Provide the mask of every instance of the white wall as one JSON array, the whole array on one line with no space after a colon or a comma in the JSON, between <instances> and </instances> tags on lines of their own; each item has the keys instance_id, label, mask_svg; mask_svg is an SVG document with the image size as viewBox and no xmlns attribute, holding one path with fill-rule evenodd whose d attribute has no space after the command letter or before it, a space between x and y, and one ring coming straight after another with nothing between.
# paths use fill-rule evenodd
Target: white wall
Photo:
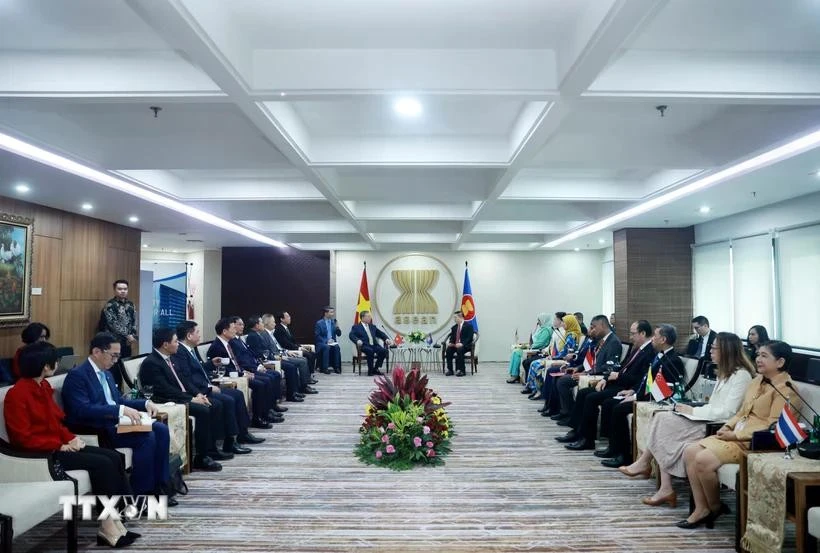
<instances>
[{"instance_id":1,"label":"white wall","mask_svg":"<svg viewBox=\"0 0 820 553\"><path fill-rule=\"evenodd\" d=\"M614 251L612 246L603 250L602 256L601 267L602 304L600 313L604 314L608 316L615 311L615 287L614 264Z\"/></svg>"},{"instance_id":2,"label":"white wall","mask_svg":"<svg viewBox=\"0 0 820 553\"><path fill-rule=\"evenodd\" d=\"M579 311L584 313L587 321L600 312L602 304L602 251L578 252L438 252L429 254L442 261L454 274L460 295L463 282L464 262L469 261L470 277L481 337L479 354L481 361L506 361L516 326L522 340L533 329L538 312ZM335 291L337 316L345 336L351 326L357 300L363 261L367 262L368 279L372 299L378 274L389 261L403 254L399 252L361 252L339 251L335 253ZM343 359L349 359L351 345L344 335L341 341Z\"/></svg>"},{"instance_id":3,"label":"white wall","mask_svg":"<svg viewBox=\"0 0 820 553\"><path fill-rule=\"evenodd\" d=\"M221 316L221 289L222 285L221 250L202 250L185 254L176 254L165 252L143 252L141 259L141 270L154 272L155 264L172 262L189 263L189 281L190 285L189 294L193 293L193 300L195 319L200 324L202 335L204 341L214 339L214 324Z\"/></svg>"}]
</instances>

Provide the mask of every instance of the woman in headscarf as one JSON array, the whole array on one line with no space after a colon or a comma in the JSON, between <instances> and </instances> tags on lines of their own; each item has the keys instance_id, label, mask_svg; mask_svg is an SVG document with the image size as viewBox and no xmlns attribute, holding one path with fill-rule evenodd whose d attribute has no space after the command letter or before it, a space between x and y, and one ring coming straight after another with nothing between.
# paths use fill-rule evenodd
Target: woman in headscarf
<instances>
[{"instance_id":1,"label":"woman in headscarf","mask_svg":"<svg viewBox=\"0 0 820 553\"><path fill-rule=\"evenodd\" d=\"M553 337L557 334L559 338L553 338L550 352L549 357L535 361L530 365L525 391L530 391L529 399L537 400L541 399L540 392L547 369L552 366L551 362L561 360L569 353L576 350L582 339L581 329L576 317L571 314L565 314L559 319L556 313L556 328L553 333Z\"/></svg>"},{"instance_id":2,"label":"woman in headscarf","mask_svg":"<svg viewBox=\"0 0 820 553\"><path fill-rule=\"evenodd\" d=\"M553 334L553 330L549 322L549 313L540 313L537 318L537 324L531 336L530 350L539 350L546 347L549 343ZM520 368L522 356L522 350L516 346L511 356L509 370L509 377L506 382L511 384L518 383L520 376Z\"/></svg>"}]
</instances>

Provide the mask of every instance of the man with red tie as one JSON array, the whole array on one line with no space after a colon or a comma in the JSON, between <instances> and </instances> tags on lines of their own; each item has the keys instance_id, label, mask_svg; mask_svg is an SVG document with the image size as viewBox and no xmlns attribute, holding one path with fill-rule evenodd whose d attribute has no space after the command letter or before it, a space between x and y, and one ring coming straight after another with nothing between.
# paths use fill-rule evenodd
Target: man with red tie
<instances>
[{"instance_id":1,"label":"man with red tie","mask_svg":"<svg viewBox=\"0 0 820 553\"><path fill-rule=\"evenodd\" d=\"M195 418L194 440L196 451L192 465L194 469L206 471L219 471L223 468L216 460L232 459L234 454L218 452L215 441L224 437L224 423L221 403L211 403L205 395L196 392L191 382L185 383L173 364L172 356L177 353L179 344L175 331L167 327L154 330L152 344L155 350L142 361L139 372L139 381L142 387L153 386L153 398L161 403L167 402L184 403L188 404L189 414Z\"/></svg>"},{"instance_id":2,"label":"man with red tie","mask_svg":"<svg viewBox=\"0 0 820 553\"><path fill-rule=\"evenodd\" d=\"M466 376L465 367L465 353L470 350L472 344L474 339L474 330L472 324L465 324L464 316L461 311L454 312L454 320L455 324L451 329L447 344L446 352L447 376L455 375L461 377ZM456 373L453 372L453 360L454 356L456 364Z\"/></svg>"}]
</instances>

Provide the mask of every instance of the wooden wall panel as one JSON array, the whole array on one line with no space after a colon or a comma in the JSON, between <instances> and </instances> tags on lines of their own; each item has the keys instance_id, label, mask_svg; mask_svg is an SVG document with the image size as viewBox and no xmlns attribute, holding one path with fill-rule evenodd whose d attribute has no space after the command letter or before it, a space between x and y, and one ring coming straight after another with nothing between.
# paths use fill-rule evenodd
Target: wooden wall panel
<instances>
[{"instance_id":1,"label":"wooden wall panel","mask_svg":"<svg viewBox=\"0 0 820 553\"><path fill-rule=\"evenodd\" d=\"M95 331L102 305L113 295L111 284L116 278L124 278L130 281L129 297L137 304L139 299L140 231L131 228L0 196L0 211L34 218L34 232L32 270L32 286L43 288L42 296L32 296L32 320L46 323L52 329L52 341L58 346L73 346L77 352L84 352ZM0 357L10 357L20 344L21 327L0 327Z\"/></svg>"},{"instance_id":2,"label":"wooden wall panel","mask_svg":"<svg viewBox=\"0 0 820 553\"><path fill-rule=\"evenodd\" d=\"M690 321L692 317L692 260L691 245L694 241L694 227L669 229L623 229L615 232L614 243L617 330L620 336L628 336L628 324L637 319L648 319L652 324L671 323L677 327L679 335L678 347L685 346L685 336L689 334Z\"/></svg>"}]
</instances>

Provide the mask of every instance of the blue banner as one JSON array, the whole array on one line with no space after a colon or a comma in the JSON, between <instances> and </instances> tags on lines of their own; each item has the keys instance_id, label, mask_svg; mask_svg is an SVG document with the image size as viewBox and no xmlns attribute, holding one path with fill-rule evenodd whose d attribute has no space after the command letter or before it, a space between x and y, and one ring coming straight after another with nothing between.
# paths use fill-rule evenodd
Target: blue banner
<instances>
[{"instance_id":1,"label":"blue banner","mask_svg":"<svg viewBox=\"0 0 820 553\"><path fill-rule=\"evenodd\" d=\"M164 277L153 281L153 315L152 324L153 330L164 327L174 328L186 319L187 295L187 271Z\"/></svg>"}]
</instances>

